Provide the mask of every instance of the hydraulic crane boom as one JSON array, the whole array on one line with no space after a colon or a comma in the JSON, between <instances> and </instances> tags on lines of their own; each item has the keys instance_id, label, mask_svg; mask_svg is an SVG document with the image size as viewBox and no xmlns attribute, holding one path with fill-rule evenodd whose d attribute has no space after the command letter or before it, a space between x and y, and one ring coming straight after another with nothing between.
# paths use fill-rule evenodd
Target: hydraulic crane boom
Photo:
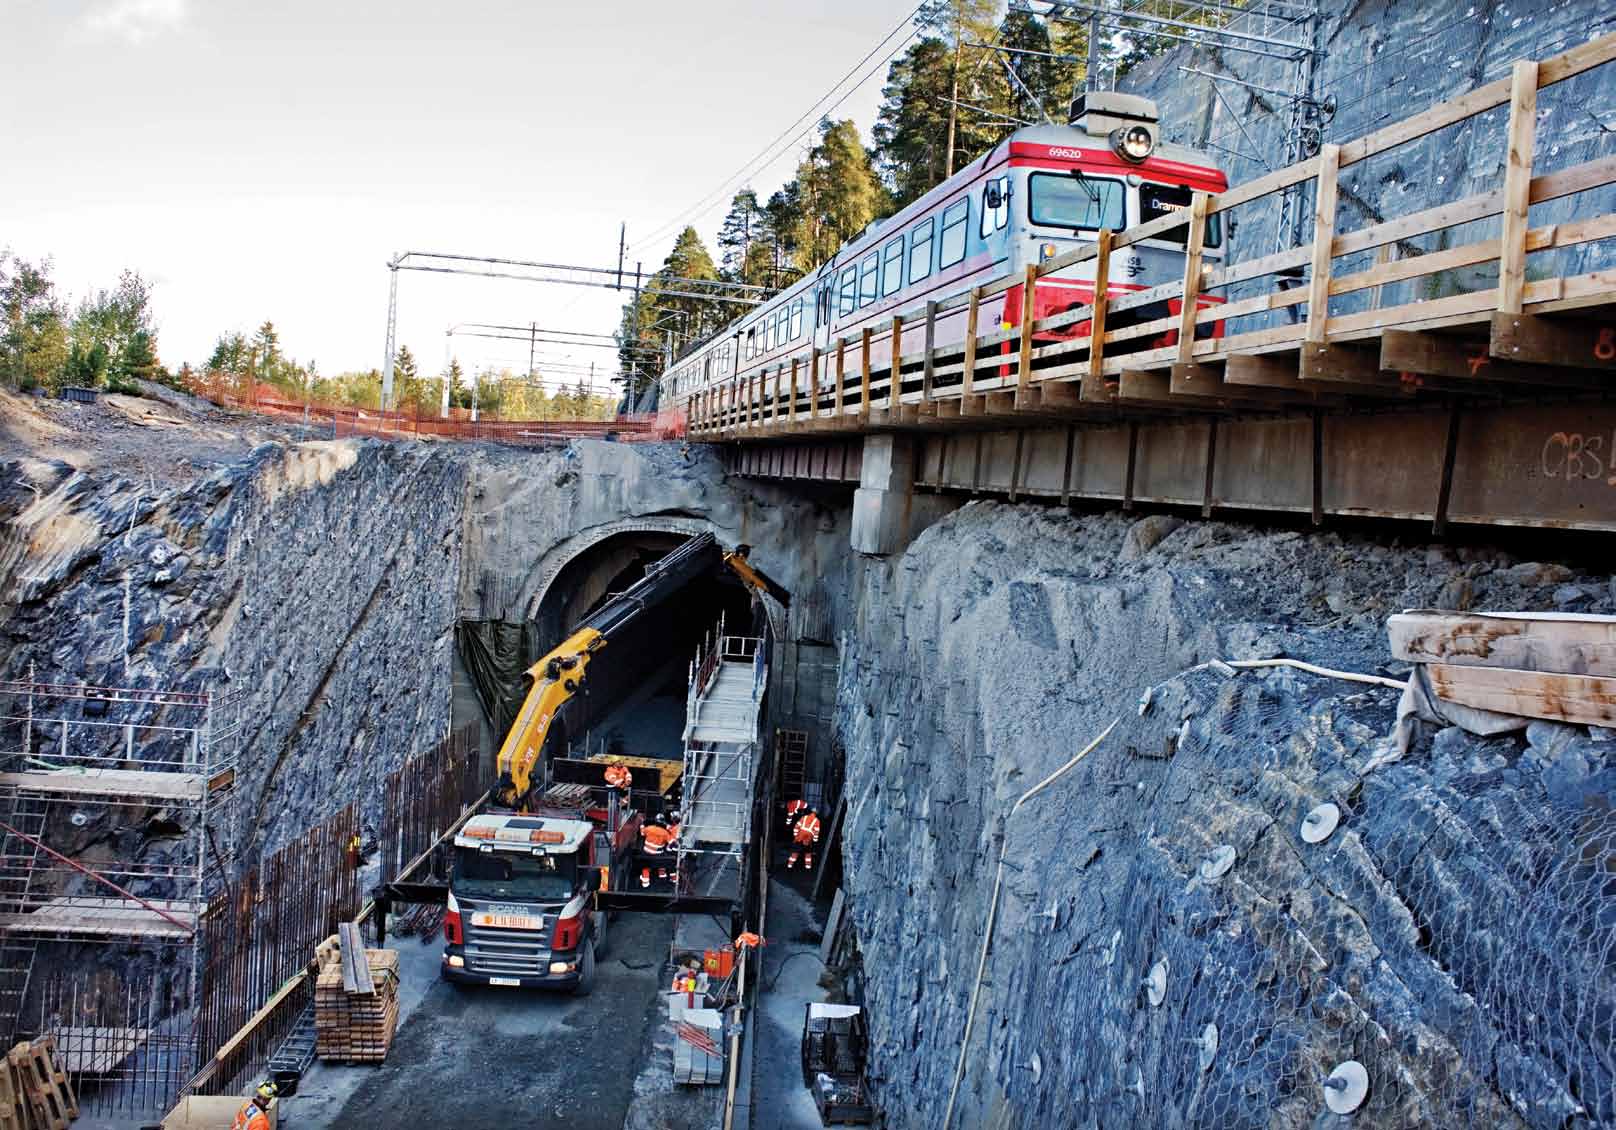
<instances>
[{"instance_id":1,"label":"hydraulic crane boom","mask_svg":"<svg viewBox=\"0 0 1616 1130\"><path fill-rule=\"evenodd\" d=\"M646 568L646 576L587 617L568 638L528 669L531 687L498 754L495 799L502 806L517 810L524 806L533 783L533 774L556 714L581 688L594 654L607 645L612 636L646 610L660 603L694 578L719 564L729 567L754 593L771 595L783 605L789 604L790 593L746 561L750 547L742 545L731 551L723 552L711 532L696 536Z\"/></svg>"}]
</instances>

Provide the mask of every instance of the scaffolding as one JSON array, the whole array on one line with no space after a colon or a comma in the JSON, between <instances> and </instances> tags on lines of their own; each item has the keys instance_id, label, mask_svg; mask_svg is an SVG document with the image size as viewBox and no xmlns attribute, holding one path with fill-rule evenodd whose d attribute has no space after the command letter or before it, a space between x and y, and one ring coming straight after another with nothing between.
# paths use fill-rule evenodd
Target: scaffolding
<instances>
[{"instance_id":1,"label":"scaffolding","mask_svg":"<svg viewBox=\"0 0 1616 1130\"><path fill-rule=\"evenodd\" d=\"M123 1033L95 1029L96 1053L84 1061L113 1079L127 1081L131 1058L151 1039L153 1028L185 1024L179 1011L197 1003L201 968L199 923L226 861L213 826L225 815L235 778L239 725L231 694L37 682L30 668L28 680L0 680L0 1037L14 1038L37 1018L39 1033L53 1028L52 992L35 987L36 979L67 962L46 960L43 947L100 944L160 948L157 965L173 970L161 994L175 1014L147 1020ZM59 1044L74 1044L75 1032L58 1032ZM194 1037L187 1029L179 1043L189 1047ZM31 987L41 1007L29 1009Z\"/></svg>"},{"instance_id":2,"label":"scaffolding","mask_svg":"<svg viewBox=\"0 0 1616 1130\"><path fill-rule=\"evenodd\" d=\"M690 666L679 835L676 844L680 876L692 874L686 858L694 855L745 856L752 834L753 794L757 769L762 702L767 683L767 651L763 638L727 635L721 618L715 631L704 640Z\"/></svg>"}]
</instances>

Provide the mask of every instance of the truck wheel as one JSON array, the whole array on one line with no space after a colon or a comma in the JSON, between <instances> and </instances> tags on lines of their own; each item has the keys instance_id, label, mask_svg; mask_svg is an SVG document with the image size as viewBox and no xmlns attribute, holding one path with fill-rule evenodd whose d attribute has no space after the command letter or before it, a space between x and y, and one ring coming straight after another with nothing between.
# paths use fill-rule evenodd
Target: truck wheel
<instances>
[{"instance_id":1,"label":"truck wheel","mask_svg":"<svg viewBox=\"0 0 1616 1130\"><path fill-rule=\"evenodd\" d=\"M597 959L605 957L608 941L608 921L609 915L605 912L594 912L592 915L594 940L593 949Z\"/></svg>"},{"instance_id":2,"label":"truck wheel","mask_svg":"<svg viewBox=\"0 0 1616 1130\"><path fill-rule=\"evenodd\" d=\"M594 946L591 944L584 947L579 966L579 979L573 991L576 996L586 996L590 994L594 986L595 976L595 961Z\"/></svg>"}]
</instances>

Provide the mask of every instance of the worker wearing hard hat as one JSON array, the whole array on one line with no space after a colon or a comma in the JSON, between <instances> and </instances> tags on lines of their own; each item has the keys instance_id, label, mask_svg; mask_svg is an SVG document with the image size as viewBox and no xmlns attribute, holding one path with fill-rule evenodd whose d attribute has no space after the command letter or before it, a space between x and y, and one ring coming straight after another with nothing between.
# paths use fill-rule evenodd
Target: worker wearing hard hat
<instances>
[{"instance_id":1,"label":"worker wearing hard hat","mask_svg":"<svg viewBox=\"0 0 1616 1130\"><path fill-rule=\"evenodd\" d=\"M787 870L793 869L801 857L805 863L805 870L811 871L814 863L815 847L819 842L821 831L820 817L804 802L799 800L788 806L788 818L791 822L792 848L787 861Z\"/></svg>"},{"instance_id":2,"label":"worker wearing hard hat","mask_svg":"<svg viewBox=\"0 0 1616 1130\"><path fill-rule=\"evenodd\" d=\"M276 1085L270 1081L260 1084L253 1096L245 1103L235 1117L231 1130L270 1130L271 1124L267 1111L277 1093Z\"/></svg>"},{"instance_id":3,"label":"worker wearing hard hat","mask_svg":"<svg viewBox=\"0 0 1616 1130\"><path fill-rule=\"evenodd\" d=\"M631 772L627 766L615 763L607 766L604 776L607 785L617 790L622 797L626 798L629 793L632 780Z\"/></svg>"}]
</instances>

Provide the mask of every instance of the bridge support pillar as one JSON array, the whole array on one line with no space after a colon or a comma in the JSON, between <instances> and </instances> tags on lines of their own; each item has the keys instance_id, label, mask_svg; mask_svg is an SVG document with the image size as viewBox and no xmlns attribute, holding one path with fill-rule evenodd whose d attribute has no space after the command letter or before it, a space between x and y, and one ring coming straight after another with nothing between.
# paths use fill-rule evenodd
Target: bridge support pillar
<instances>
[{"instance_id":1,"label":"bridge support pillar","mask_svg":"<svg viewBox=\"0 0 1616 1130\"><path fill-rule=\"evenodd\" d=\"M871 434L864 437L860 484L854 495L850 541L853 549L862 554L883 556L902 552L916 534L956 505L951 500L939 495L916 496L914 491L916 446L912 437L892 434Z\"/></svg>"}]
</instances>

